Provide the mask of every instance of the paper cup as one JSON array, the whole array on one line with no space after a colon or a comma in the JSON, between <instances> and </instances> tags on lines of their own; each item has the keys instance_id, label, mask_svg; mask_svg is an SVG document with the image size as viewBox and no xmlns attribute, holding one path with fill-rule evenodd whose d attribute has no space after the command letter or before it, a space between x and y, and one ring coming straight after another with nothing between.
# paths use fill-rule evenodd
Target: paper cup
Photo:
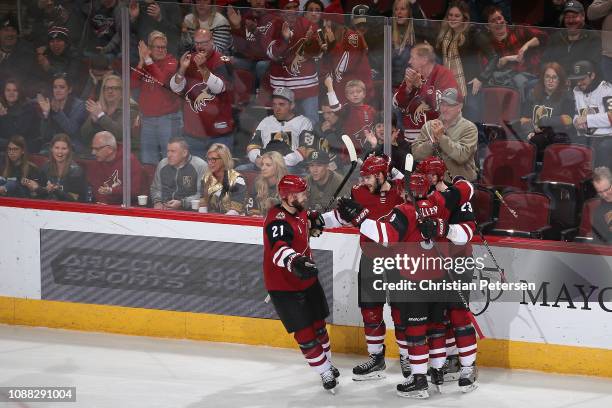
<instances>
[{"instance_id":1,"label":"paper cup","mask_svg":"<svg viewBox=\"0 0 612 408\"><path fill-rule=\"evenodd\" d=\"M136 198L138 199L138 204L141 206L146 206L147 204L148 196L146 195L140 195Z\"/></svg>"},{"instance_id":2,"label":"paper cup","mask_svg":"<svg viewBox=\"0 0 612 408\"><path fill-rule=\"evenodd\" d=\"M198 210L200 207L200 200L198 199L193 199L195 200L191 200L191 206L192 210Z\"/></svg>"}]
</instances>

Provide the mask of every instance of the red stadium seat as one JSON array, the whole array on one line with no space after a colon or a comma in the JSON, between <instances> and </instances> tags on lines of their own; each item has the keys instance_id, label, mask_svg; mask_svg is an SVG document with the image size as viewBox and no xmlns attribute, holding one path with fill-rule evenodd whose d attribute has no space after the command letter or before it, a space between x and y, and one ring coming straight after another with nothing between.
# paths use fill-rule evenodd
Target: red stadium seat
<instances>
[{"instance_id":1,"label":"red stadium seat","mask_svg":"<svg viewBox=\"0 0 612 408\"><path fill-rule=\"evenodd\" d=\"M584 202L581 213L581 221L579 227L575 228L570 228L563 231L561 233L562 240L567 241L574 241L581 242L590 241L592 238L592 215L595 209L601 202L597 197Z\"/></svg>"},{"instance_id":2,"label":"red stadium seat","mask_svg":"<svg viewBox=\"0 0 612 408\"><path fill-rule=\"evenodd\" d=\"M528 191L528 181L521 178L528 175L534 171L536 156L536 147L530 143L514 140L508 140L504 141L495 141L489 145L489 153L483 162L481 184L488 187L499 188L503 189L510 188L524 191Z\"/></svg>"},{"instance_id":3,"label":"red stadium seat","mask_svg":"<svg viewBox=\"0 0 612 408\"><path fill-rule=\"evenodd\" d=\"M593 153L591 148L583 145L560 143L550 144L545 150L541 171L538 177L538 182L545 182L552 181L573 184L577 186L587 180L592 176L593 162Z\"/></svg>"},{"instance_id":4,"label":"red stadium seat","mask_svg":"<svg viewBox=\"0 0 612 408\"><path fill-rule=\"evenodd\" d=\"M493 192L485 187L476 184L475 186L474 195L471 201L478 227L484 232L495 222L498 210L498 206Z\"/></svg>"},{"instance_id":5,"label":"red stadium seat","mask_svg":"<svg viewBox=\"0 0 612 408\"><path fill-rule=\"evenodd\" d=\"M494 229L490 230L490 234L497 235L514 236L528 238L536 238L540 239L548 237L552 228L550 225L550 200L545 194L530 192L510 192L503 196L505 203L500 206L499 213L499 217ZM516 219L509 210L508 207L514 210L517 215Z\"/></svg>"},{"instance_id":6,"label":"red stadium seat","mask_svg":"<svg viewBox=\"0 0 612 408\"><path fill-rule=\"evenodd\" d=\"M488 123L497 124L503 126L508 134L512 133L507 124L519 118L520 106L520 97L518 91L509 88L497 87L486 87L482 89L483 97L483 107L482 118L484 123Z\"/></svg>"},{"instance_id":7,"label":"red stadium seat","mask_svg":"<svg viewBox=\"0 0 612 408\"><path fill-rule=\"evenodd\" d=\"M446 10L447 2L446 0L419 0L418 3L425 15L429 19L442 19L444 16Z\"/></svg>"},{"instance_id":8,"label":"red stadium seat","mask_svg":"<svg viewBox=\"0 0 612 408\"><path fill-rule=\"evenodd\" d=\"M30 154L29 157L29 161L33 163L38 167L40 168L42 165L48 161L48 156L39 154Z\"/></svg>"}]
</instances>

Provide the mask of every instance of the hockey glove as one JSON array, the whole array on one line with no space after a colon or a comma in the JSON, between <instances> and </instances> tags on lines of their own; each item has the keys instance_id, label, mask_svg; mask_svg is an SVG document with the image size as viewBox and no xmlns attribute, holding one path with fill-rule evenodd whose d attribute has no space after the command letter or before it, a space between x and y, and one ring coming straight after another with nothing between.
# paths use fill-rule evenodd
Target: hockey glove
<instances>
[{"instance_id":1,"label":"hockey glove","mask_svg":"<svg viewBox=\"0 0 612 408\"><path fill-rule=\"evenodd\" d=\"M367 217L369 213L369 209L362 207L359 203L352 199L347 197L343 197L338 200L338 205L337 209L339 214L340 214L341 218L357 227L359 227L361 224Z\"/></svg>"},{"instance_id":2,"label":"hockey glove","mask_svg":"<svg viewBox=\"0 0 612 408\"><path fill-rule=\"evenodd\" d=\"M287 262L287 267L289 271L302 280L306 280L318 276L318 269L315 263L309 257L302 255L294 254L290 256Z\"/></svg>"},{"instance_id":3,"label":"hockey glove","mask_svg":"<svg viewBox=\"0 0 612 408\"><path fill-rule=\"evenodd\" d=\"M310 236L314 237L318 237L323 233L325 223L323 218L321 214L317 211L309 210L307 216L310 222L310 227L309 232Z\"/></svg>"},{"instance_id":4,"label":"hockey glove","mask_svg":"<svg viewBox=\"0 0 612 408\"><path fill-rule=\"evenodd\" d=\"M427 240L443 237L447 237L446 236L449 230L449 226L447 222L440 218L426 218L417 224L418 228L421 233L422 237Z\"/></svg>"}]
</instances>

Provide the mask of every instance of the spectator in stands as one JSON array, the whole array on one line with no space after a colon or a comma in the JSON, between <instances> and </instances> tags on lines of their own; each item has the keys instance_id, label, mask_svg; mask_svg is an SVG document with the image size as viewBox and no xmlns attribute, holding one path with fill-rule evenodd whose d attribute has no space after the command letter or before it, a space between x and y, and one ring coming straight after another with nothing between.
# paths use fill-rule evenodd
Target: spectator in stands
<instances>
[{"instance_id":1,"label":"spectator in stands","mask_svg":"<svg viewBox=\"0 0 612 408\"><path fill-rule=\"evenodd\" d=\"M322 13L325 7L321 1L322 0L307 0L302 7L302 9L304 12L304 17L311 22L318 28L323 28L323 22L322 17L323 19Z\"/></svg>"},{"instance_id":2,"label":"spectator in stands","mask_svg":"<svg viewBox=\"0 0 612 408\"><path fill-rule=\"evenodd\" d=\"M554 62L544 64L539 81L530 93L526 102L522 106L522 112L520 120L521 131L537 148L539 160L541 161L544 149L550 144L555 143L569 142L570 138L573 134L572 118L575 110L575 106L573 98L567 87L567 77L562 66Z\"/></svg>"},{"instance_id":3,"label":"spectator in stands","mask_svg":"<svg viewBox=\"0 0 612 408\"><path fill-rule=\"evenodd\" d=\"M4 151L10 137L17 134L22 135L25 139L28 147L28 151L34 152L38 152L41 148L39 115L37 111L37 105L32 101L25 98L20 85L17 80L8 78L4 83L0 97L0 151Z\"/></svg>"},{"instance_id":4,"label":"spectator in stands","mask_svg":"<svg viewBox=\"0 0 612 408\"><path fill-rule=\"evenodd\" d=\"M411 145L406 141L397 125L397 117L392 115L391 138L391 167L402 171L405 165L405 158L407 154L411 152ZM374 128L374 132L366 132L366 139L372 152L377 155L382 155L384 152L384 123L377 123Z\"/></svg>"},{"instance_id":5,"label":"spectator in stands","mask_svg":"<svg viewBox=\"0 0 612 408\"><path fill-rule=\"evenodd\" d=\"M316 34L317 27L308 20L296 13L299 4L298 0L280 0L278 7L286 12L281 13L280 18L274 19L271 27L267 30L263 44L267 50L267 54L271 61L270 68L270 84L272 88L290 88L295 94L295 102L297 109L314 124L318 123L318 109L319 81L318 68L315 59L321 53L321 43Z\"/></svg>"},{"instance_id":6,"label":"spectator in stands","mask_svg":"<svg viewBox=\"0 0 612 408\"><path fill-rule=\"evenodd\" d=\"M193 48L193 35L197 29L205 29L210 31L213 37L214 49L223 55L227 55L232 45L231 27L226 17L218 11L216 5L216 0L195 0L195 3L190 14L186 15L183 21L182 47L180 52L188 51Z\"/></svg>"},{"instance_id":7,"label":"spectator in stands","mask_svg":"<svg viewBox=\"0 0 612 408\"><path fill-rule=\"evenodd\" d=\"M185 102L183 108L184 136L188 143L192 153L203 158L210 146L214 143L223 143L231 150L233 146L234 121L232 115L231 79L227 66L230 60L215 50L211 32L200 28L194 35L195 51L183 54L180 60L178 71L170 81L170 87L174 92L184 95Z\"/></svg>"},{"instance_id":8,"label":"spectator in stands","mask_svg":"<svg viewBox=\"0 0 612 408\"><path fill-rule=\"evenodd\" d=\"M46 83L56 75L63 73L67 75L74 84L78 81L81 70L81 63L76 51L71 46L67 28L63 27L54 26L49 28L48 35L48 42L46 46L41 46L36 49L37 56L36 61L38 68L37 78L42 82Z\"/></svg>"},{"instance_id":9,"label":"spectator in stands","mask_svg":"<svg viewBox=\"0 0 612 408\"><path fill-rule=\"evenodd\" d=\"M19 35L17 19L12 14L10 14L0 17L0 84L5 80L9 78L14 78L24 85L24 96L33 96L33 91L32 76L34 66L32 62L35 60L35 56L32 45L24 41L19 39ZM26 83L30 86L25 87Z\"/></svg>"},{"instance_id":10,"label":"spectator in stands","mask_svg":"<svg viewBox=\"0 0 612 408\"><path fill-rule=\"evenodd\" d=\"M318 211L322 211L330 202L333 195L343 180L343 176L329 168L330 160L329 154L324 151L313 150L305 161L308 167L308 176L305 178L309 187L309 194L307 208ZM340 195L342 195L350 190L350 185L348 182Z\"/></svg>"},{"instance_id":11,"label":"spectator in stands","mask_svg":"<svg viewBox=\"0 0 612 408\"><path fill-rule=\"evenodd\" d=\"M464 115L472 121L480 121L480 113L483 103L480 92L481 87L490 79L498 61L498 57L487 39L475 25L470 24L469 6L463 1L453 1L448 8L435 42L438 53L442 57L443 65L452 71L458 84L459 90L465 98ZM487 62L485 66L481 67L480 60L483 56Z\"/></svg>"},{"instance_id":12,"label":"spectator in stands","mask_svg":"<svg viewBox=\"0 0 612 408\"><path fill-rule=\"evenodd\" d=\"M81 128L81 141L85 146L89 146L95 134L102 131L109 131L120 143L123 139L123 120L122 89L123 83L120 77L115 75L108 75L102 80L101 92L98 101L88 99L85 104L89 116L85 121ZM139 111L138 104L130 98L130 125L132 129L139 123ZM133 135L131 142L132 151L137 151L139 148L139 139Z\"/></svg>"},{"instance_id":13,"label":"spectator in stands","mask_svg":"<svg viewBox=\"0 0 612 408\"><path fill-rule=\"evenodd\" d=\"M263 119L257 127L251 141L247 147L247 155L250 161L258 168L262 168L262 153L266 151L277 151L282 155L286 166L292 168L296 166L304 159L304 155L299 148L299 140L301 133L305 130L312 130L312 124L308 118L302 115L298 115L294 112L295 106L295 96L291 89L282 87L274 89L272 99L273 114Z\"/></svg>"},{"instance_id":14,"label":"spectator in stands","mask_svg":"<svg viewBox=\"0 0 612 408\"><path fill-rule=\"evenodd\" d=\"M598 243L612 244L612 175L609 168L601 166L594 169L593 174L593 185L600 198L600 205L593 210L592 218L593 240Z\"/></svg>"},{"instance_id":15,"label":"spectator in stands","mask_svg":"<svg viewBox=\"0 0 612 408\"><path fill-rule=\"evenodd\" d=\"M325 41L322 48L327 51L323 60L323 66L328 66L324 70L329 72L333 80L333 87L341 91L337 97L343 105L349 101L343 91L349 82L357 80L361 81L366 87L366 97L368 101L373 101L376 93L373 85L371 68L368 56L368 47L362 34L353 27L349 28L341 24L336 24L332 23L326 23L325 32ZM365 20L365 17L355 17L353 21Z\"/></svg>"},{"instance_id":16,"label":"spectator in stands","mask_svg":"<svg viewBox=\"0 0 612 408\"><path fill-rule=\"evenodd\" d=\"M91 147L92 154L94 154L96 162L89 170L87 175L88 181L92 188L94 202L102 204L111 204L118 205L123 202L123 152L112 133L105 131L100 131L94 136ZM133 153L130 156L131 199L135 199L140 190L142 166Z\"/></svg>"},{"instance_id":17,"label":"spectator in stands","mask_svg":"<svg viewBox=\"0 0 612 408\"><path fill-rule=\"evenodd\" d=\"M530 82L536 82L540 66L541 50L546 41L546 35L543 31L530 27L509 27L499 7L491 6L485 9L483 13L487 20L488 24L489 39L499 59L497 63L497 68L486 85L495 86L508 86L516 88L521 95L521 100L525 100L526 92Z\"/></svg>"},{"instance_id":18,"label":"spectator in stands","mask_svg":"<svg viewBox=\"0 0 612 408\"><path fill-rule=\"evenodd\" d=\"M589 29L585 24L585 12L582 3L576 0L566 2L562 16L562 30L555 30L550 36L542 58L542 62L558 62L567 72L571 71L574 63L581 60L589 60L599 67L601 56L601 39L598 33Z\"/></svg>"},{"instance_id":19,"label":"spectator in stands","mask_svg":"<svg viewBox=\"0 0 612 408\"><path fill-rule=\"evenodd\" d=\"M155 209L169 209L176 210L181 209L188 210L192 209L190 201L200 199L201 195L201 180L207 167L206 163L203 159L190 154L188 145L184 138L175 136L169 139L167 146L167 154L165 158L161 160L157 166L152 184L150 190L151 199Z\"/></svg>"},{"instance_id":20,"label":"spectator in stands","mask_svg":"<svg viewBox=\"0 0 612 408\"><path fill-rule=\"evenodd\" d=\"M365 84L359 80L352 80L345 84L345 95L348 102L344 105L340 104L333 88L331 79L329 76L325 81L329 103L333 110L338 111L342 125L342 130L343 134L347 134L352 140L358 155L361 155L362 151L367 148L365 130L371 131L375 123L377 117L377 113L375 109L365 103L366 91ZM348 162L348 157L344 157L344 162Z\"/></svg>"},{"instance_id":21,"label":"spectator in stands","mask_svg":"<svg viewBox=\"0 0 612 408\"><path fill-rule=\"evenodd\" d=\"M206 212L220 213L228 215L244 215L245 211L245 202L247 194L247 188L245 180L240 173L233 169L233 161L230 150L223 144L215 143L208 149L207 156L208 167L202 179L202 196L200 203L201 212L208 211Z\"/></svg>"},{"instance_id":22,"label":"spectator in stands","mask_svg":"<svg viewBox=\"0 0 612 408\"><path fill-rule=\"evenodd\" d=\"M119 75L113 69L107 57L101 54L98 54L91 57L90 62L90 66L87 78L84 83L79 97L83 100L91 99L92 100L97 101L101 91L102 80L106 76L112 74Z\"/></svg>"},{"instance_id":23,"label":"spectator in stands","mask_svg":"<svg viewBox=\"0 0 612 408\"><path fill-rule=\"evenodd\" d=\"M83 54L87 57L92 57L102 55L112 59L119 54L121 43L121 35L120 31L121 23L121 13L118 0L92 0L86 4L87 10L82 10L83 13L87 15L83 36L81 43L83 47Z\"/></svg>"},{"instance_id":24,"label":"spectator in stands","mask_svg":"<svg viewBox=\"0 0 612 408\"><path fill-rule=\"evenodd\" d=\"M79 1L55 0L39 0L30 2L31 7L27 7L27 13L26 20L34 21L31 32L29 36L36 47L47 44L47 30L54 26L66 28L69 36L69 42L73 44L78 44L80 40L83 29L84 17L77 7L83 2Z\"/></svg>"},{"instance_id":25,"label":"spectator in stands","mask_svg":"<svg viewBox=\"0 0 612 408\"><path fill-rule=\"evenodd\" d=\"M158 2L154 0L146 0L142 1L130 0L129 7L131 35L131 53L133 60L138 60L137 46L140 41L147 41L149 34L153 31L159 31L164 33L168 39L168 52L174 55L179 55L179 46L182 27L182 18L180 8L178 4L170 2Z\"/></svg>"},{"instance_id":26,"label":"spectator in stands","mask_svg":"<svg viewBox=\"0 0 612 408\"><path fill-rule=\"evenodd\" d=\"M393 44L392 55L392 85L394 90L403 82L406 67L410 58L410 53L411 49L417 42L414 25L425 25L424 21L425 17L422 10L417 2L409 0L395 0L393 4L392 37Z\"/></svg>"},{"instance_id":27,"label":"spectator in stands","mask_svg":"<svg viewBox=\"0 0 612 408\"><path fill-rule=\"evenodd\" d=\"M4 166L2 170L0 181L0 195L5 196L25 198L33 198L37 197L37 191L33 189L34 183L39 184L42 179L42 174L39 168L33 163L29 159L26 142L22 136L18 135L14 135L9 140L4 159Z\"/></svg>"},{"instance_id":28,"label":"spectator in stands","mask_svg":"<svg viewBox=\"0 0 612 408\"><path fill-rule=\"evenodd\" d=\"M261 172L257 177L253 186L250 187L250 191L246 206L246 214L253 215L265 216L268 210L275 205L280 203L277 188L278 181L288 172L282 155L277 152L273 151L265 153L261 156Z\"/></svg>"},{"instance_id":29,"label":"spectator in stands","mask_svg":"<svg viewBox=\"0 0 612 408\"><path fill-rule=\"evenodd\" d=\"M243 69L255 73L256 77L255 88L259 88L262 81L268 70L270 65L270 61L267 56L265 47L263 47L265 33L267 25L271 23L277 16L274 12L265 10L267 6L267 0L247 0L251 8L241 11L230 6L227 9L228 18L232 29L233 45L233 56L231 57L232 63L235 68Z\"/></svg>"},{"instance_id":30,"label":"spectator in stands","mask_svg":"<svg viewBox=\"0 0 612 408\"><path fill-rule=\"evenodd\" d=\"M85 201L87 190L87 181L83 170L73 159L73 153L70 139L68 135L61 133L55 135L51 141L50 147L49 160L41 166L42 175L41 184L33 183L33 188L38 190L41 197L54 200L65 201Z\"/></svg>"},{"instance_id":31,"label":"spectator in stands","mask_svg":"<svg viewBox=\"0 0 612 408\"><path fill-rule=\"evenodd\" d=\"M589 20L593 21L603 19L601 35L602 45L601 68L604 81L605 80L612 83L612 0L594 0L592 4L588 7L587 14Z\"/></svg>"},{"instance_id":32,"label":"spectator in stands","mask_svg":"<svg viewBox=\"0 0 612 408\"><path fill-rule=\"evenodd\" d=\"M149 36L148 43L139 42L139 62L135 70L131 74L131 89L140 89L138 102L142 113L142 125L140 137L141 141L141 163L146 164L158 164L160 157L165 157L166 147L170 138L182 134L182 112L180 112L180 99L173 93L169 87L170 80L176 71L178 64L173 55L167 53L167 37L159 31L153 31Z\"/></svg>"},{"instance_id":33,"label":"spectator in stands","mask_svg":"<svg viewBox=\"0 0 612 408\"><path fill-rule=\"evenodd\" d=\"M439 114L438 97L445 89L458 87L453 73L448 68L436 63L436 56L432 46L421 42L412 48L409 66L405 70L404 80L394 95L394 107L401 112L405 137L410 143L417 137L423 124L428 120L437 118Z\"/></svg>"},{"instance_id":34,"label":"spectator in stands","mask_svg":"<svg viewBox=\"0 0 612 408\"><path fill-rule=\"evenodd\" d=\"M422 128L419 136L412 146L412 154L416 160L422 160L433 155L439 155L445 163L448 171L444 179L449 182L456 176L462 176L471 181L475 181L477 175L476 170L475 157L478 139L477 128L473 123L462 117L463 95L455 88L450 88L443 92L440 99L440 118L426 122Z\"/></svg>"},{"instance_id":35,"label":"spectator in stands","mask_svg":"<svg viewBox=\"0 0 612 408\"><path fill-rule=\"evenodd\" d=\"M52 97L48 98L38 93L37 100L42 116L40 133L42 142L47 143L56 133L64 133L68 134L73 142L76 151L80 153L84 151L85 147L80 141L80 129L87 116L84 102L72 95L72 81L63 73L55 76L52 82ZM43 144L43 151L45 147Z\"/></svg>"},{"instance_id":36,"label":"spectator in stands","mask_svg":"<svg viewBox=\"0 0 612 408\"><path fill-rule=\"evenodd\" d=\"M330 107L328 102L326 103L322 103L321 108L323 120L315 128L315 133L319 134L322 138L326 139L328 143L329 151L332 162L329 167L335 170L340 167L339 159L340 159L339 155L343 152L344 146L342 139L341 141L342 131L342 125L337 111Z\"/></svg>"},{"instance_id":37,"label":"spectator in stands","mask_svg":"<svg viewBox=\"0 0 612 408\"><path fill-rule=\"evenodd\" d=\"M576 109L576 114L573 119L573 123L579 134L587 138L587 143L594 147L595 155L595 164L599 166L606 166L610 169L612 154L612 123L611 119L612 113L612 85L600 78L595 66L589 60L575 62L571 76L568 78L576 85L573 90Z\"/></svg>"}]
</instances>

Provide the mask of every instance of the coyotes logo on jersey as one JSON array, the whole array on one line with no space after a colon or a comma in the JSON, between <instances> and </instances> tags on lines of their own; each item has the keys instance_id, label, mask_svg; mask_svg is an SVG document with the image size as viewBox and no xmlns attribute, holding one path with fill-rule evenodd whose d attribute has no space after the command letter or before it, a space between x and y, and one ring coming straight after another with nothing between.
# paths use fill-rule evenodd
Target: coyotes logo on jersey
<instances>
[{"instance_id":1,"label":"coyotes logo on jersey","mask_svg":"<svg viewBox=\"0 0 612 408\"><path fill-rule=\"evenodd\" d=\"M305 46L305 38L300 38L290 49L291 53L293 57L288 67L286 63L283 63L283 67L288 74L294 77L300 76L301 72L301 68L303 64L306 60L304 48Z\"/></svg>"},{"instance_id":2,"label":"coyotes logo on jersey","mask_svg":"<svg viewBox=\"0 0 612 408\"><path fill-rule=\"evenodd\" d=\"M215 95L209 92L208 86L205 82L201 82L195 84L189 89L185 95L185 99L188 103L193 112L202 112L209 102L215 98Z\"/></svg>"},{"instance_id":3,"label":"coyotes logo on jersey","mask_svg":"<svg viewBox=\"0 0 612 408\"><path fill-rule=\"evenodd\" d=\"M103 186L105 187L109 187L114 188L120 186L122 183L119 177L119 170L115 169L112 174L110 178L103 182Z\"/></svg>"},{"instance_id":4,"label":"coyotes logo on jersey","mask_svg":"<svg viewBox=\"0 0 612 408\"><path fill-rule=\"evenodd\" d=\"M540 120L541 119L546 117L548 118L552 117L553 109L544 105L535 105L533 109L532 116L532 123L534 124L538 124Z\"/></svg>"}]
</instances>

